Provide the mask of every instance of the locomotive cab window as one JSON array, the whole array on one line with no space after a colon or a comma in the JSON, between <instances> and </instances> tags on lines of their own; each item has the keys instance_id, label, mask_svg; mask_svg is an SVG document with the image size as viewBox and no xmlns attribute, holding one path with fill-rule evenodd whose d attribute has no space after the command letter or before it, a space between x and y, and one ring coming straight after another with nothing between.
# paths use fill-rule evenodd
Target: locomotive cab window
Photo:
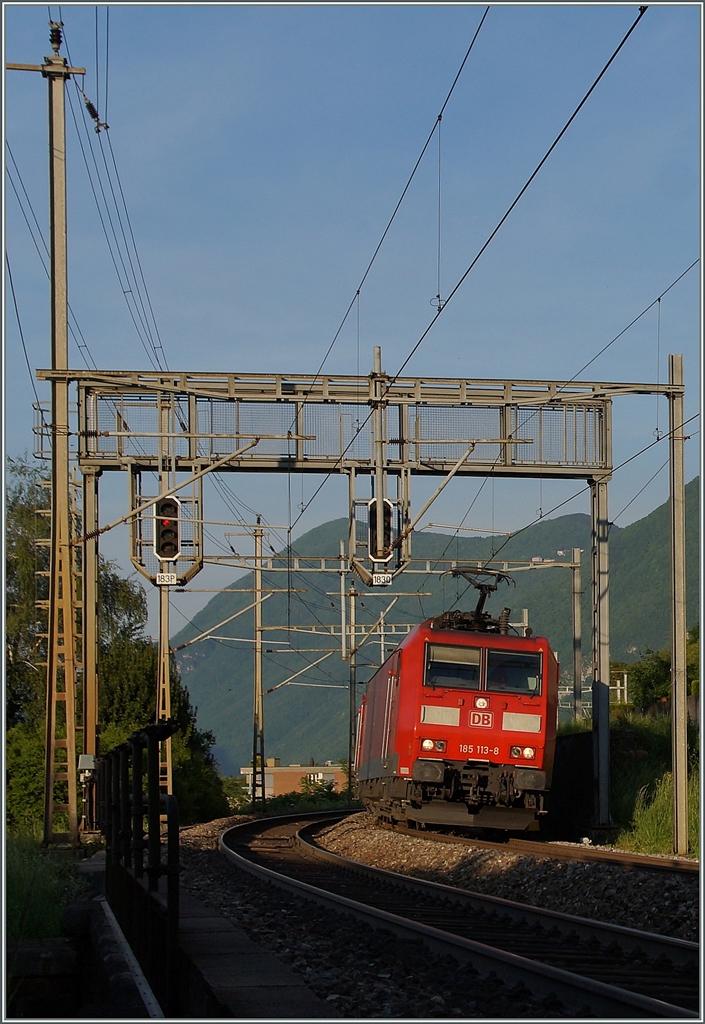
<instances>
[{"instance_id":1,"label":"locomotive cab window","mask_svg":"<svg viewBox=\"0 0 705 1024\"><path fill-rule=\"evenodd\" d=\"M425 685L433 688L438 687L458 688L475 690L480 689L480 652L478 648L429 644L427 650Z\"/></svg>"},{"instance_id":2,"label":"locomotive cab window","mask_svg":"<svg viewBox=\"0 0 705 1024\"><path fill-rule=\"evenodd\" d=\"M541 691L541 658L539 653L524 652L490 651L487 656L487 689L493 691L518 693L537 697Z\"/></svg>"}]
</instances>

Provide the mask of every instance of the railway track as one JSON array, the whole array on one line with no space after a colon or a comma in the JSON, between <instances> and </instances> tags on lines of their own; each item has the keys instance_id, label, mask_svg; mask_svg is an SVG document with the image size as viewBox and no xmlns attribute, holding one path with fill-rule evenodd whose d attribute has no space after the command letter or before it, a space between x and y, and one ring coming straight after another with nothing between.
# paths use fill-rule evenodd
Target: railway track
<instances>
[{"instance_id":1,"label":"railway track","mask_svg":"<svg viewBox=\"0 0 705 1024\"><path fill-rule=\"evenodd\" d=\"M350 861L319 847L314 834L337 817L329 812L248 822L227 830L220 838L220 849L236 866L342 913L351 914L377 928L385 928L402 937L421 939L428 947L463 963L470 962L483 976L492 973L511 986L522 982L537 997L553 996L562 1003L566 1016L699 1018L699 947L693 943L566 915L413 878Z\"/></svg>"},{"instance_id":2,"label":"railway track","mask_svg":"<svg viewBox=\"0 0 705 1024\"><path fill-rule=\"evenodd\" d=\"M681 858L656 856L601 849L577 844L543 841L535 841L513 838L503 842L496 842L453 834L445 834L426 829L421 830L411 829L405 825L393 825L379 822L379 827L391 830L401 834L443 843L457 844L523 855L551 857L555 859L574 860L587 863L605 863L631 870L637 869L641 870L664 871L674 874L694 875L699 873L700 866L698 861Z\"/></svg>"}]
</instances>

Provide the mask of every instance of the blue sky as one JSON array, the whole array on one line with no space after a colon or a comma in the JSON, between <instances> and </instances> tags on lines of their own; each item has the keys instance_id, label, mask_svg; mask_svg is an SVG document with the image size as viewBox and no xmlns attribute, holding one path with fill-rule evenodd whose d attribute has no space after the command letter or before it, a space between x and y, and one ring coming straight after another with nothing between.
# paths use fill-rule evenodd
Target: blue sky
<instances>
[{"instance_id":1,"label":"blue sky","mask_svg":"<svg viewBox=\"0 0 705 1024\"><path fill-rule=\"evenodd\" d=\"M109 7L109 45L106 52L106 7L83 5L61 7L71 61L88 69L82 86L110 126L109 132L166 358L171 369L310 372L319 366L433 124L484 11L483 5L115 5ZM561 142L406 369L412 375L569 379L700 255L700 4L652 5ZM443 118L441 156L441 295L448 295L638 14L637 5L500 4L492 6ZM438 148L434 139L361 294L359 351L354 315L342 331L325 369L342 374L370 370L373 345L382 345L384 368L394 373L427 326L437 290ZM118 285L69 115L69 300L99 368L148 367ZM589 368L585 380L665 381L669 351L685 354L688 417L699 412L700 266L696 266L661 302L660 362L655 307ZM10 72L6 74L5 135L41 226L47 209L46 84L39 74ZM46 278L13 192L6 190L5 238L31 367L49 364L49 299ZM466 524L514 530L579 489L579 483L499 482L483 490ZM6 290L6 452L12 456L32 446L32 393L12 304ZM653 398L622 398L614 404L614 462L616 466L652 441L668 410ZM4 4L6 61L40 63L49 49L46 4ZM664 442L614 475L609 510L615 517L668 458ZM285 482L228 478L235 492L275 524L288 518ZM453 483L434 508L432 521L458 523L479 490L478 480ZM310 506L299 531L347 513L343 481L333 480ZM668 481L665 469L617 522L625 526L667 499ZM104 484L103 516L124 510L123 479ZM687 479L699 472L699 434L687 444ZM119 531L106 540L106 554L125 560ZM585 495L560 511L589 511ZM413 493L417 509L428 493L420 485ZM318 484L309 478L302 487L306 499ZM69 362L83 365L75 346Z\"/></svg>"}]
</instances>

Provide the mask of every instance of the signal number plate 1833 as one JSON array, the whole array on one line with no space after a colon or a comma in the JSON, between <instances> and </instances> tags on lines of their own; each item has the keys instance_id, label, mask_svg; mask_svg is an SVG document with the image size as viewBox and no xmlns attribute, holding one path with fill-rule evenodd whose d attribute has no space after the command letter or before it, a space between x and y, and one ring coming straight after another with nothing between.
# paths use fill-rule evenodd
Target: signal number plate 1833
<instances>
[{"instance_id":1,"label":"signal number plate 1833","mask_svg":"<svg viewBox=\"0 0 705 1024\"><path fill-rule=\"evenodd\" d=\"M459 749L461 754L493 755L498 756L500 748L498 747L492 747L484 745L460 744Z\"/></svg>"}]
</instances>

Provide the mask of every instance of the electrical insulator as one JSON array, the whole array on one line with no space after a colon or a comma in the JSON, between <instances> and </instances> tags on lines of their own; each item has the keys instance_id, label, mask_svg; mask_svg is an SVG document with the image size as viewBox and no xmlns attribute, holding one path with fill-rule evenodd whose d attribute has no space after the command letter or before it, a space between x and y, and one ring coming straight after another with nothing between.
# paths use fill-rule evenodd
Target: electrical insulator
<instances>
[{"instance_id":1,"label":"electrical insulator","mask_svg":"<svg viewBox=\"0 0 705 1024\"><path fill-rule=\"evenodd\" d=\"M155 501L154 542L154 551L157 558L163 561L172 561L177 559L180 554L179 519L180 515L180 500L172 496Z\"/></svg>"},{"instance_id":2,"label":"electrical insulator","mask_svg":"<svg viewBox=\"0 0 705 1024\"><path fill-rule=\"evenodd\" d=\"M63 23L49 22L50 28L50 43L56 54L58 52L62 42L62 36L61 27Z\"/></svg>"}]
</instances>

